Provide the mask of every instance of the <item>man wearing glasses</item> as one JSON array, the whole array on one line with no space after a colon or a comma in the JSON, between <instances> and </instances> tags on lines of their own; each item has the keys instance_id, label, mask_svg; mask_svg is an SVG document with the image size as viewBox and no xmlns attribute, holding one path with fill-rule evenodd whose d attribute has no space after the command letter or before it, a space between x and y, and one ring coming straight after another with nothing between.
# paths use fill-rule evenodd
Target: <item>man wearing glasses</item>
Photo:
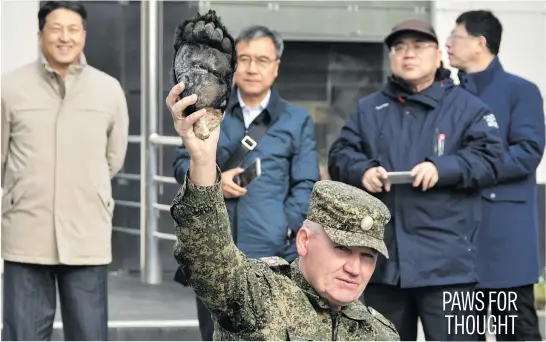
<instances>
[{"instance_id":1,"label":"man wearing glasses","mask_svg":"<svg viewBox=\"0 0 546 342\"><path fill-rule=\"evenodd\" d=\"M446 44L450 64L459 70L459 77L462 87L475 94L492 108L497 116L506 147L498 177L499 184L482 191L482 225L477 237L479 245L478 260L479 287L488 303L491 298L491 314L495 317L515 316L506 329L498 329L495 335L497 341L542 341L535 305L533 284L539 279L538 226L536 170L542 158L545 145L545 133L543 101L540 91L534 83L505 71L498 56L500 48L503 28L499 19L491 11L477 10L463 13L457 18L453 31ZM498 295L514 299L514 304L507 308L502 301L493 301ZM487 305L478 314L487 317ZM485 340L485 336L480 335L479 340Z\"/></svg>"},{"instance_id":2,"label":"man wearing glasses","mask_svg":"<svg viewBox=\"0 0 546 342\"><path fill-rule=\"evenodd\" d=\"M363 189L379 198L389 208L392 218L384 233L390 259L378 257L376 269L364 293L365 304L371 306L393 322L403 341L417 340L418 318L422 322L426 339L448 341L474 340L475 336L465 320L475 318L475 307L457 305L467 297L472 300L474 286L477 281L475 236L480 222L480 188L495 184L495 175L503 149L494 114L477 98L454 84L449 78L450 72L443 68L437 36L429 23L417 20L409 20L398 24L384 40L388 48L392 75L383 89L360 100L331 148L329 156L329 171L332 178ZM395 180L390 172L409 172L406 179Z\"/></svg>"},{"instance_id":3,"label":"man wearing glasses","mask_svg":"<svg viewBox=\"0 0 546 342\"><path fill-rule=\"evenodd\" d=\"M295 235L304 222L313 185L320 178L313 121L305 109L283 100L273 86L278 73L279 66L284 47L282 39L278 33L264 26L253 26L242 30L235 42L237 57L237 68L234 76L236 86L228 103L218 145L217 160L222 172L222 188L236 245L249 258L279 256L290 262L297 256L294 240ZM197 298L198 315L203 340L212 340L213 326L208 309ZM182 185L189 165L189 155L185 147L177 148L177 156L174 163L175 178ZM259 158L261 167L261 175L248 184L242 184L240 175L245 168L251 167ZM178 280L184 283L183 276Z\"/></svg>"}]
</instances>

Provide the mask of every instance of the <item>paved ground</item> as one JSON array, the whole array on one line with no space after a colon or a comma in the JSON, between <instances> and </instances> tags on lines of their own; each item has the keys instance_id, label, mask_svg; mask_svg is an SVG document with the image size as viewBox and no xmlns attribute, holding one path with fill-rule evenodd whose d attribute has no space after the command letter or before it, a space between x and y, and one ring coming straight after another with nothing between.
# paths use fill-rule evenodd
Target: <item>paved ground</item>
<instances>
[{"instance_id":1,"label":"paved ground","mask_svg":"<svg viewBox=\"0 0 546 342\"><path fill-rule=\"evenodd\" d=\"M112 273L109 278L109 309L110 315L109 320L110 332L109 339L115 341L169 341L176 340L191 341L200 340L194 297L191 289L185 288L169 279L165 279L161 285L148 285L141 283L139 277ZM55 322L53 340L62 340L62 327L61 318L58 312ZM542 333L545 337L546 317L543 311L540 316ZM420 328L419 341L424 341L424 336ZM492 337L487 340L494 340Z\"/></svg>"},{"instance_id":2,"label":"paved ground","mask_svg":"<svg viewBox=\"0 0 546 342\"><path fill-rule=\"evenodd\" d=\"M168 321L172 320L179 321L193 321L197 322L197 317L193 292L190 288L186 288L176 283L170 279L164 279L163 283L158 285L149 285L142 283L137 276L111 273L109 277L109 320L114 322L119 321ZM60 314L58 310L56 321L61 321Z\"/></svg>"}]
</instances>

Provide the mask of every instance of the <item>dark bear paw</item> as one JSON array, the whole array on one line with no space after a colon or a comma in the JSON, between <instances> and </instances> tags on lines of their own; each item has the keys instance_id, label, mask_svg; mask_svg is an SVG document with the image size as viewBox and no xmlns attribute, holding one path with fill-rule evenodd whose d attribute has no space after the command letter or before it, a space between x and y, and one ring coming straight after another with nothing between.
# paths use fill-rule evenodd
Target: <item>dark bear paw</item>
<instances>
[{"instance_id":1,"label":"dark bear paw","mask_svg":"<svg viewBox=\"0 0 546 342\"><path fill-rule=\"evenodd\" d=\"M176 28L175 36L173 66L173 82L177 83L184 82L185 88L180 97L185 97L195 93L198 97L197 102L185 110L184 115L186 116L200 109L206 109L208 113L194 124L194 131L197 137L203 140L210 136L210 132L222 122L225 109L230 96L236 61L234 42L233 38L222 24L220 19L212 9L206 15L197 14L195 18L185 21Z\"/></svg>"}]
</instances>

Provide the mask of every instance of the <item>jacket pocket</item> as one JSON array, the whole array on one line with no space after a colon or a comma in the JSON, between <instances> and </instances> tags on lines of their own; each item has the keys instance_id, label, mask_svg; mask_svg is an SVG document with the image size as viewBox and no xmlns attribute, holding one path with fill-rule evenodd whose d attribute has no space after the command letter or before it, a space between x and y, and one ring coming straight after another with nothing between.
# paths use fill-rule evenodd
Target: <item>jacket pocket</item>
<instances>
[{"instance_id":1,"label":"jacket pocket","mask_svg":"<svg viewBox=\"0 0 546 342\"><path fill-rule=\"evenodd\" d=\"M2 212L6 213L16 208L23 198L28 188L24 182L23 183L19 177L4 191L2 198Z\"/></svg>"},{"instance_id":2,"label":"jacket pocket","mask_svg":"<svg viewBox=\"0 0 546 342\"><path fill-rule=\"evenodd\" d=\"M524 203L530 198L529 194L531 192L526 184L516 183L511 183L509 184L501 184L494 187L485 189L481 191L482 198L488 201L493 202L509 202Z\"/></svg>"},{"instance_id":3,"label":"jacket pocket","mask_svg":"<svg viewBox=\"0 0 546 342\"><path fill-rule=\"evenodd\" d=\"M98 194L100 200L104 209L105 209L111 219L113 216L115 204L114 199L110 196L104 194L99 191Z\"/></svg>"}]
</instances>

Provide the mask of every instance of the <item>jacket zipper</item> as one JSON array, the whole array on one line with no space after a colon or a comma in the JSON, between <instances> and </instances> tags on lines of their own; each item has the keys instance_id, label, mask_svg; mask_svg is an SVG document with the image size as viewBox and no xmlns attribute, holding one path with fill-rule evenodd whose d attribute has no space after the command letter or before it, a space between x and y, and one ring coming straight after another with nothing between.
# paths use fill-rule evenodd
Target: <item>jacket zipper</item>
<instances>
[{"instance_id":1,"label":"jacket zipper","mask_svg":"<svg viewBox=\"0 0 546 342\"><path fill-rule=\"evenodd\" d=\"M58 185L58 174L59 140L59 132L60 118L64 105L66 94L66 76L63 78L57 74L53 72L53 79L56 83L58 88L57 89L59 93L61 100L56 114L55 121L55 142L54 163L53 167L54 171L53 200L53 215L54 229L56 232L57 226L57 209ZM59 246L59 242L57 238L57 252L59 260L62 260L63 256L61 252L61 246Z\"/></svg>"},{"instance_id":2,"label":"jacket zipper","mask_svg":"<svg viewBox=\"0 0 546 342\"><path fill-rule=\"evenodd\" d=\"M331 314L332 322L332 333L331 340L334 341L336 340L336 336L337 322L338 313L336 312Z\"/></svg>"}]
</instances>

